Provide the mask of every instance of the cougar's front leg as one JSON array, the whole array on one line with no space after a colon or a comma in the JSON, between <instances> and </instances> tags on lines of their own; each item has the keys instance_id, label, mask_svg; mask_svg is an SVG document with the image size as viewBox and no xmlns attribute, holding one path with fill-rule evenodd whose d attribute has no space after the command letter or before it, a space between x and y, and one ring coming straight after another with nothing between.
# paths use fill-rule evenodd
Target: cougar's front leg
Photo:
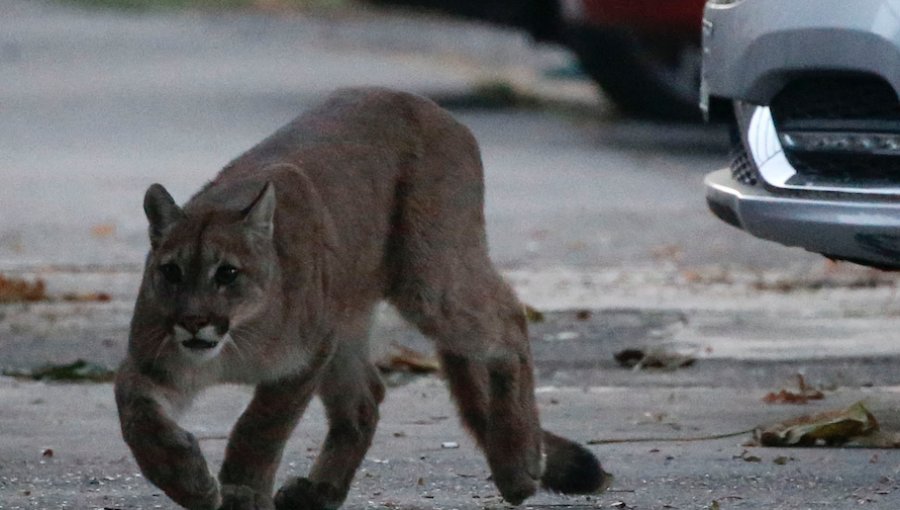
<instances>
[{"instance_id":1,"label":"cougar's front leg","mask_svg":"<svg viewBox=\"0 0 900 510\"><path fill-rule=\"evenodd\" d=\"M161 489L176 503L189 509L212 510L218 508L221 503L218 484L210 473L197 441L193 435L179 427L171 415L171 410L177 403L171 400L180 396L174 388L168 387L141 372L127 361L119 370L115 383L115 395L124 439L132 451L142 472L147 479Z\"/></svg>"},{"instance_id":2,"label":"cougar's front leg","mask_svg":"<svg viewBox=\"0 0 900 510\"><path fill-rule=\"evenodd\" d=\"M333 334L329 334L321 342L304 367L295 374L278 380L258 385L252 400L233 428L226 450L225 458L219 477L222 484L223 500L223 510L259 510L275 508L271 497L275 474L279 465L285 444L307 406L316 387L321 381L324 369L334 355L335 343Z\"/></svg>"},{"instance_id":3,"label":"cougar's front leg","mask_svg":"<svg viewBox=\"0 0 900 510\"><path fill-rule=\"evenodd\" d=\"M276 507L280 510L324 510L338 508L345 499L356 471L370 446L379 417L378 406L384 397L384 388L377 370L369 361L367 341L368 321L360 319L358 327L349 332L346 324L343 337L334 356L325 371L318 393L325 407L329 423L329 429L320 453L311 470L308 478L296 478L289 481L278 492L275 498Z\"/></svg>"},{"instance_id":4,"label":"cougar's front leg","mask_svg":"<svg viewBox=\"0 0 900 510\"><path fill-rule=\"evenodd\" d=\"M233 428L226 450L225 458L219 477L222 484L223 510L255 510L274 508L271 497L275 476L285 444L310 400L318 380L318 373L311 371L301 375L257 386L254 397Z\"/></svg>"}]
</instances>

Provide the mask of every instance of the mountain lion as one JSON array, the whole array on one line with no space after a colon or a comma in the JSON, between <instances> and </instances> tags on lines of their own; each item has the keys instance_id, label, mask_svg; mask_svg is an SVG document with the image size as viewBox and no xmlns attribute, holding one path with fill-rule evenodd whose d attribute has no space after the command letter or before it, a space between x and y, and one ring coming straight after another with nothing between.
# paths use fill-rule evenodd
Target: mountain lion
<instances>
[{"instance_id":1,"label":"mountain lion","mask_svg":"<svg viewBox=\"0 0 900 510\"><path fill-rule=\"evenodd\" d=\"M541 485L552 492L589 493L600 489L608 479L594 456L584 447L540 429L533 389L532 362L523 307L489 262L483 212L483 178L479 151L471 133L433 102L410 94L370 88L339 91L235 160L181 209L163 187L154 183L143 199L151 245L131 325L128 353L114 384L122 432L144 475L180 505L193 509L333 509L341 505L373 437L385 391L378 372L369 359L367 336L376 303L386 299L435 343L447 380L464 423L486 456L495 483L504 499L518 505ZM219 382L256 384L254 397L234 426L217 480L210 474L195 437L178 426L176 419L201 389ZM274 480L285 443L314 393L323 400L330 428L308 478L291 478L272 496Z\"/></svg>"}]
</instances>

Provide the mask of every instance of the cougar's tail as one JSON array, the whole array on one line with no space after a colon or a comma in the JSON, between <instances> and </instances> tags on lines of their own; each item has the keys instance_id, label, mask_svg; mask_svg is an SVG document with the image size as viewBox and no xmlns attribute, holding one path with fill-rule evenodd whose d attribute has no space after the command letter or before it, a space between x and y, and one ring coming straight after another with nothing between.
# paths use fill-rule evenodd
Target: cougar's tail
<instances>
[{"instance_id":1,"label":"cougar's tail","mask_svg":"<svg viewBox=\"0 0 900 510\"><path fill-rule=\"evenodd\" d=\"M612 483L612 476L603 470L599 461L590 451L574 442L546 431L543 431L543 444L546 455L546 465L541 479L541 483L544 489L567 494L589 494L602 492Z\"/></svg>"}]
</instances>

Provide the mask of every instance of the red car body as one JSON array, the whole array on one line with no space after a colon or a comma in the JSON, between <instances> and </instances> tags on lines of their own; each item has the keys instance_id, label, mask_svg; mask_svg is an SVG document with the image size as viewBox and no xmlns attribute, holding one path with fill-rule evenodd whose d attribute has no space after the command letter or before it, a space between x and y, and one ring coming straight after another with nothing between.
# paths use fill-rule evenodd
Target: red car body
<instances>
[{"instance_id":1,"label":"red car body","mask_svg":"<svg viewBox=\"0 0 900 510\"><path fill-rule=\"evenodd\" d=\"M700 47L702 19L705 0L555 0L559 8L558 39L575 53L586 73L597 82L611 100L624 112L636 116L682 121L700 121L699 98L701 53Z\"/></svg>"},{"instance_id":2,"label":"red car body","mask_svg":"<svg viewBox=\"0 0 900 510\"><path fill-rule=\"evenodd\" d=\"M679 33L699 37L699 33L705 0L562 0L563 12L566 17L566 11L577 16L582 23L600 26L628 27L641 31L649 31L671 33Z\"/></svg>"}]
</instances>

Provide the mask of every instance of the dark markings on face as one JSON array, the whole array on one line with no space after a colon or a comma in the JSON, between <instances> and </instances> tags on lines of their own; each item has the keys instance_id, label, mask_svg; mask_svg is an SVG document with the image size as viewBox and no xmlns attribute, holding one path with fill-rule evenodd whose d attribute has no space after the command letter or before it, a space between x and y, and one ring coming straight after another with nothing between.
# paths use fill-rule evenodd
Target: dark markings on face
<instances>
[{"instance_id":1,"label":"dark markings on face","mask_svg":"<svg viewBox=\"0 0 900 510\"><path fill-rule=\"evenodd\" d=\"M169 304L169 314L174 323L187 316L206 318L219 329L225 328L238 306L259 296L265 271L260 268L258 251L241 223L233 218L225 218L232 221L214 221L210 215L193 220L189 218L183 224L176 226L158 249L154 268L157 294Z\"/></svg>"}]
</instances>

